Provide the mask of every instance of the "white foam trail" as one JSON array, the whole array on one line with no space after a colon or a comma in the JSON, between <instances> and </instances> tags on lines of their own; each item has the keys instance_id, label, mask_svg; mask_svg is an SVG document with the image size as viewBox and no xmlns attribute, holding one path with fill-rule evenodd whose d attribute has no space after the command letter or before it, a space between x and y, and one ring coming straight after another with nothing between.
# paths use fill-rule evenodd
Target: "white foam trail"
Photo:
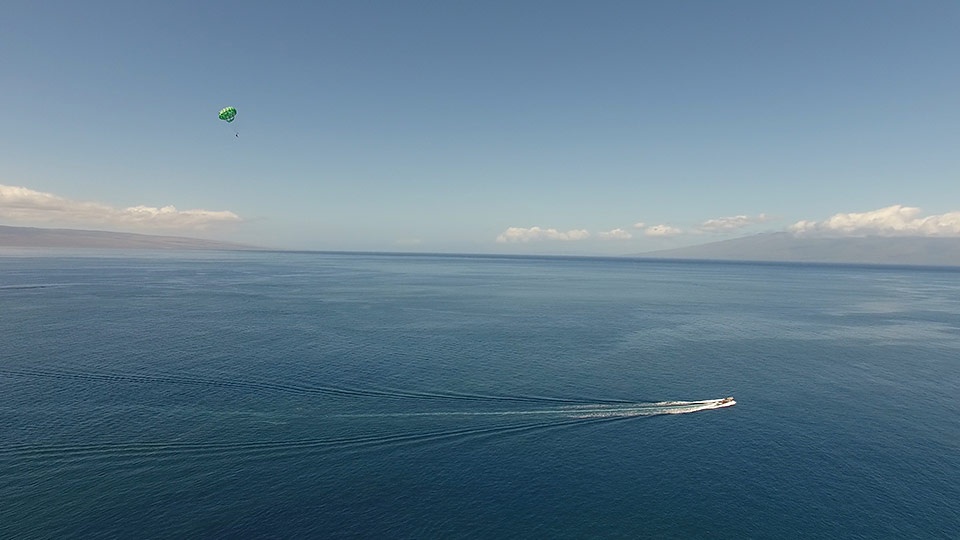
<instances>
[{"instance_id":1,"label":"white foam trail","mask_svg":"<svg viewBox=\"0 0 960 540\"><path fill-rule=\"evenodd\" d=\"M458 416L465 417L488 416L537 416L575 418L589 418L650 416L670 414L683 414L732 406L737 403L731 398L694 401L671 401L617 405L580 405L530 410L508 411L453 411L394 413L375 413L334 415L340 417L444 417Z\"/></svg>"},{"instance_id":2,"label":"white foam trail","mask_svg":"<svg viewBox=\"0 0 960 540\"><path fill-rule=\"evenodd\" d=\"M578 418L617 417L649 416L672 414L683 414L732 406L737 403L731 398L695 401L669 401L646 404L639 404L623 407L619 406L611 407L599 407L589 410L581 410L573 417Z\"/></svg>"}]
</instances>

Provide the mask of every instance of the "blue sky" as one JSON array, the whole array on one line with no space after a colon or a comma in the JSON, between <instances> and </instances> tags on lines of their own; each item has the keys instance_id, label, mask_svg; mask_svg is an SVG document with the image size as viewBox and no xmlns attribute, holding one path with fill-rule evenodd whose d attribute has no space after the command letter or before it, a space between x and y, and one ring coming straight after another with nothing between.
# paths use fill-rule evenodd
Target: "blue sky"
<instances>
[{"instance_id":1,"label":"blue sky","mask_svg":"<svg viewBox=\"0 0 960 540\"><path fill-rule=\"evenodd\" d=\"M960 234L960 2L944 1L676 1L566 1L108 2L26 2L5 2L0 33L0 224L104 229L217 238L280 248L493 253L626 254L712 241L764 231L791 230L808 234ZM240 111L233 126L217 120L218 109L230 105Z\"/></svg>"}]
</instances>

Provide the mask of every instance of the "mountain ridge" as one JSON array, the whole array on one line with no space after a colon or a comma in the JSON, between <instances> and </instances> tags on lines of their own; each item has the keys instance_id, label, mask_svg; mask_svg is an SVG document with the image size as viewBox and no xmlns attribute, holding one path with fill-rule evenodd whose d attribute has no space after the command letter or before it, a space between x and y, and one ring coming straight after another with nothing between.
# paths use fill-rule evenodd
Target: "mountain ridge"
<instances>
[{"instance_id":1,"label":"mountain ridge","mask_svg":"<svg viewBox=\"0 0 960 540\"><path fill-rule=\"evenodd\" d=\"M875 236L853 237L798 237L786 232L767 233L679 248L647 252L631 255L636 257L653 258L752 261L761 262L792 262L948 266L960 266L960 237L887 237Z\"/></svg>"},{"instance_id":2,"label":"mountain ridge","mask_svg":"<svg viewBox=\"0 0 960 540\"><path fill-rule=\"evenodd\" d=\"M95 230L25 227L0 225L0 247L75 248L140 249L234 250L260 249L254 246L236 243L177 236L171 236L115 232Z\"/></svg>"}]
</instances>

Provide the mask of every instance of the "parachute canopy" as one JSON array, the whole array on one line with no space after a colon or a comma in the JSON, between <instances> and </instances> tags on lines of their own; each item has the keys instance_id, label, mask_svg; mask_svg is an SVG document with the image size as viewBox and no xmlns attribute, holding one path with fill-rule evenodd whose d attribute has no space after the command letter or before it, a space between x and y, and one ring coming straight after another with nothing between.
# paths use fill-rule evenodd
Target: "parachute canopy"
<instances>
[{"instance_id":1,"label":"parachute canopy","mask_svg":"<svg viewBox=\"0 0 960 540\"><path fill-rule=\"evenodd\" d=\"M219 113L219 118L227 122L232 122L235 118L237 114L237 110L233 107L227 107L222 109Z\"/></svg>"}]
</instances>

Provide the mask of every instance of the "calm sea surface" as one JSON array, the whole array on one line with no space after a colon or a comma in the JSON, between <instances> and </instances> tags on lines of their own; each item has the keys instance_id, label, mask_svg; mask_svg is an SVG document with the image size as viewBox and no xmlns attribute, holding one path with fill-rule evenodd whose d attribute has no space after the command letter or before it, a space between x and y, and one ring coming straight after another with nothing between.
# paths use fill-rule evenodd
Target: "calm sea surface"
<instances>
[{"instance_id":1,"label":"calm sea surface","mask_svg":"<svg viewBox=\"0 0 960 540\"><path fill-rule=\"evenodd\" d=\"M960 271L938 269L660 262L590 259L358 255L297 253L45 254L23 251L0 254L0 538L305 538L960 538ZM736 406L717 407L725 396L735 396Z\"/></svg>"}]
</instances>

